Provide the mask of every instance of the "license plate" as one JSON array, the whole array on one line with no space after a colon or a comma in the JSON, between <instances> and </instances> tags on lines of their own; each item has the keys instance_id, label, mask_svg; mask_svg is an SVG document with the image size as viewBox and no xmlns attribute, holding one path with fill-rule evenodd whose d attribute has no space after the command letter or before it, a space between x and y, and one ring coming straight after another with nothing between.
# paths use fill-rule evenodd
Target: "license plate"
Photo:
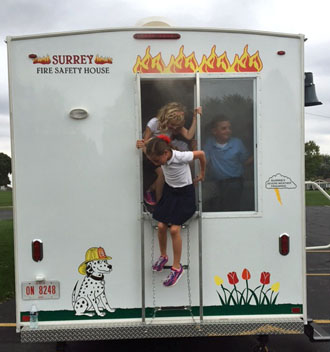
<instances>
[{"instance_id":1,"label":"license plate","mask_svg":"<svg viewBox=\"0 0 330 352\"><path fill-rule=\"evenodd\" d=\"M22 300L34 300L55 299L59 299L60 295L60 285L59 281L39 281L41 282L33 281L29 282L22 282Z\"/></svg>"}]
</instances>

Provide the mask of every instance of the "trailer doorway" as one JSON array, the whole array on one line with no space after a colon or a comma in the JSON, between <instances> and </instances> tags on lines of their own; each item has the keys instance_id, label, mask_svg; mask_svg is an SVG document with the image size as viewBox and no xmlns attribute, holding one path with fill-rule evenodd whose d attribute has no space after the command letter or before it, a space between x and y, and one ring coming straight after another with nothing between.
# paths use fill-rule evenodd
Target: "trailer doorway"
<instances>
[{"instance_id":1,"label":"trailer doorway","mask_svg":"<svg viewBox=\"0 0 330 352\"><path fill-rule=\"evenodd\" d=\"M192 122L192 118L195 106L196 106L196 78L194 76L187 78L159 78L150 79L152 78L141 79L140 84L141 106L141 121L142 137L149 121L157 116L158 110L168 103L175 102L181 103L186 108L185 117L185 126L188 130ZM147 166L152 162L147 161L144 155L143 166L143 194L153 185L157 177L157 174L152 168ZM189 141L180 135L176 135L172 140L172 144L180 150L184 151L196 149L197 144L196 139Z\"/></svg>"}]
</instances>

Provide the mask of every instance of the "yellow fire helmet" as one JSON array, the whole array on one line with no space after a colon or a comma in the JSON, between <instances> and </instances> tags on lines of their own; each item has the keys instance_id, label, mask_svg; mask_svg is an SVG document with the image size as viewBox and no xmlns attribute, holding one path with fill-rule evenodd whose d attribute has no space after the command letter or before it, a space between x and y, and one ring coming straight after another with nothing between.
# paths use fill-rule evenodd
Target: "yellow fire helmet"
<instances>
[{"instance_id":1,"label":"yellow fire helmet","mask_svg":"<svg viewBox=\"0 0 330 352\"><path fill-rule=\"evenodd\" d=\"M83 275L86 275L86 263L96 260L109 260L113 258L111 257L106 255L106 254L103 248L101 247L92 247L87 250L85 256L85 261L81 264L80 265L78 269L79 273Z\"/></svg>"}]
</instances>

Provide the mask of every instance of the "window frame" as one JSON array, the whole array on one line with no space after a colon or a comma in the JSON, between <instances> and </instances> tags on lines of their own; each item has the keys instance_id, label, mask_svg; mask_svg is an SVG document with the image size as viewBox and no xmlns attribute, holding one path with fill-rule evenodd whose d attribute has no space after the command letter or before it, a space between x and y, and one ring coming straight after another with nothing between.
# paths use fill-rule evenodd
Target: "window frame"
<instances>
[{"instance_id":1,"label":"window frame","mask_svg":"<svg viewBox=\"0 0 330 352\"><path fill-rule=\"evenodd\" d=\"M142 139L142 123L141 82L147 80L151 81L156 80L185 80L195 80L195 89L194 94L196 106L200 106L201 100L201 81L206 79L237 80L253 80L253 115L254 167L254 188L255 210L249 211L219 212L203 212L201 199L203 198L201 183L198 186L198 211L203 219L230 218L235 218L258 217L262 216L262 193L263 189L261 184L262 176L262 170L260 158L261 154L261 115L260 117L261 84L260 73L201 73L197 72L194 74L146 74L136 73L136 114L137 118L136 131L137 139ZM197 120L196 136L198 149L201 149L201 124L200 119ZM143 172L142 174L142 156L139 161L141 184L142 185ZM141 210L143 213L143 192L141 186L140 197Z\"/></svg>"}]
</instances>

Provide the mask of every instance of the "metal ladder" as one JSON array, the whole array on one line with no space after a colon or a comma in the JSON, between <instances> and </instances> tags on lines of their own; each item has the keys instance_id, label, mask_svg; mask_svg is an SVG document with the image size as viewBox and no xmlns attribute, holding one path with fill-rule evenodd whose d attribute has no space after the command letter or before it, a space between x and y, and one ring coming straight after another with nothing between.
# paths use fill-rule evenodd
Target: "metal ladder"
<instances>
[{"instance_id":1,"label":"metal ladder","mask_svg":"<svg viewBox=\"0 0 330 352\"><path fill-rule=\"evenodd\" d=\"M152 275L152 282L153 304L153 315L150 323L151 325L156 317L156 314L161 311L172 311L177 310L184 311L188 311L194 323L196 323L194 317L192 309L191 287L190 282L190 227L189 223L182 225L182 229L186 229L186 238L187 264L182 266L186 273L187 282L188 304L189 305L181 306L165 307L157 306L156 301L156 274L153 270ZM155 261L155 237L156 235L154 231L158 229L158 225L153 225L151 221L152 234L151 255L151 266ZM171 269L171 266L166 266L165 264L164 269Z\"/></svg>"},{"instance_id":2,"label":"metal ladder","mask_svg":"<svg viewBox=\"0 0 330 352\"><path fill-rule=\"evenodd\" d=\"M188 311L194 323L196 323L192 308L191 288L190 281L190 223L183 224L181 228L186 230L187 242L186 248L187 252L187 264L182 266L186 270L188 301L188 305L183 306L163 307L157 306L156 297L156 279L155 272L152 272L152 286L153 308L153 313L150 324L154 321L158 312L163 311L177 310ZM146 257L145 250L145 233L144 229L145 221L150 222L152 232L151 247L151 266L154 261L155 233L157 226L153 224L152 216L145 208L143 203L144 212L141 215L141 284L141 293L142 301L141 305L142 309L142 322L146 324L146 298L145 275L145 261ZM201 258L202 260L201 249L201 218L198 211L191 219L198 219L199 265L199 320L203 321L203 300L202 273ZM165 266L164 269L170 269L170 266Z\"/></svg>"},{"instance_id":3,"label":"metal ladder","mask_svg":"<svg viewBox=\"0 0 330 352\"><path fill-rule=\"evenodd\" d=\"M150 220L147 213L146 215L143 198L143 156L140 151L139 163L140 173L140 234L141 236L140 240L141 262L141 306L142 310L141 314L142 322L146 324L146 304L145 271L145 233L144 229L146 217ZM198 210L193 217L193 219L197 217L198 221L198 249L199 257L198 255L199 275L199 316L200 322L203 322L203 293L202 248L202 189L201 182L198 183ZM138 117L136 128L138 134L138 138L142 139L142 128L141 103L140 99L141 95L140 82L140 75L139 72L136 76L136 86L137 88L135 93L137 102L136 107L136 113ZM196 130L197 142L197 149L201 150L201 138L200 134L201 124L199 115L197 115L197 126ZM199 89L200 91L199 80L199 72L196 72L196 92L197 90L195 105L200 107Z\"/></svg>"}]
</instances>

